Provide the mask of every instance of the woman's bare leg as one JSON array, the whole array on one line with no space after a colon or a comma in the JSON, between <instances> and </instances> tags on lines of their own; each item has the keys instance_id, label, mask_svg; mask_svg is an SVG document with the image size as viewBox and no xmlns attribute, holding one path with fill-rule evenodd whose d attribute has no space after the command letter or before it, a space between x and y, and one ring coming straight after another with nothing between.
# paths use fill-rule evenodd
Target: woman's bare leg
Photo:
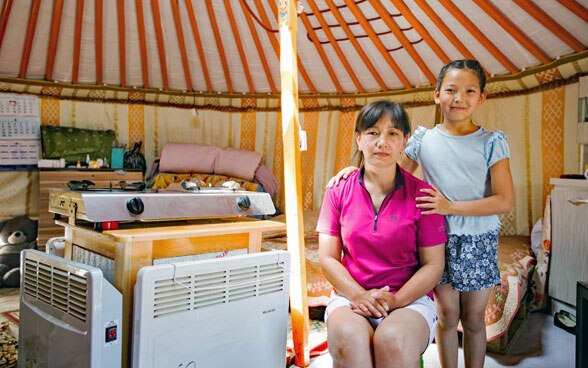
<instances>
[{"instance_id":1,"label":"woman's bare leg","mask_svg":"<svg viewBox=\"0 0 588 368\"><path fill-rule=\"evenodd\" d=\"M349 307L339 307L332 311L329 315L327 323L327 336L329 352L333 360L333 368L354 368L373 367L371 344L372 346L373 329L367 319L352 312Z\"/></svg>"},{"instance_id":2,"label":"woman's bare leg","mask_svg":"<svg viewBox=\"0 0 588 368\"><path fill-rule=\"evenodd\" d=\"M376 329L373 340L374 357L376 368L417 368L419 364L419 358L428 345L430 332L427 322L423 316L414 310L408 309L402 309L391 312L389 316L384 319Z\"/></svg>"}]
</instances>

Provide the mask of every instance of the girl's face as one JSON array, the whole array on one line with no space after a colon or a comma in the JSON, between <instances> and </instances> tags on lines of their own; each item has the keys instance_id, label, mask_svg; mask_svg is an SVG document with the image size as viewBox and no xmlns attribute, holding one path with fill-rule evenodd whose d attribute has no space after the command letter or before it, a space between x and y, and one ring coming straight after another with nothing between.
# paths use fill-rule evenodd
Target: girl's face
<instances>
[{"instance_id":1,"label":"girl's face","mask_svg":"<svg viewBox=\"0 0 588 368\"><path fill-rule=\"evenodd\" d=\"M404 136L401 130L395 128L389 116L383 116L376 124L360 133L356 133L356 141L358 148L363 154L365 164L380 167L388 167L395 164L400 154L403 150L408 140L408 136Z\"/></svg>"},{"instance_id":2,"label":"girl's face","mask_svg":"<svg viewBox=\"0 0 588 368\"><path fill-rule=\"evenodd\" d=\"M453 68L448 70L442 82L440 90L434 92L435 101L440 107L443 117L444 122L452 123L471 122L471 116L478 105L482 104L486 98L486 92L481 91L478 77L475 72L467 69L457 69Z\"/></svg>"}]
</instances>

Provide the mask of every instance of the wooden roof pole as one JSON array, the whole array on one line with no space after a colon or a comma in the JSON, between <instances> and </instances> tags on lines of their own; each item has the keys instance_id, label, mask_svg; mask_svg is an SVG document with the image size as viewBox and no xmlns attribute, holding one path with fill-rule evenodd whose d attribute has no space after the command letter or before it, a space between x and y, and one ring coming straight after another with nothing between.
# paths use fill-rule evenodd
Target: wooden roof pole
<instances>
[{"instance_id":1,"label":"wooden roof pole","mask_svg":"<svg viewBox=\"0 0 588 368\"><path fill-rule=\"evenodd\" d=\"M347 72L348 76L353 82L359 93L364 93L365 91L357 75L358 75L353 69L348 61L347 55L343 51L339 45L329 27L320 10L314 1L311 0L307 2L310 7L312 12L321 26L325 35L328 39L333 49Z\"/></svg>"},{"instance_id":2,"label":"wooden roof pole","mask_svg":"<svg viewBox=\"0 0 588 368\"><path fill-rule=\"evenodd\" d=\"M434 51L444 64L448 63L451 59L449 57L437 43L426 29L406 5L400 0L391 0L394 6L401 12L404 17L431 48Z\"/></svg>"},{"instance_id":3,"label":"wooden roof pole","mask_svg":"<svg viewBox=\"0 0 588 368\"><path fill-rule=\"evenodd\" d=\"M76 9L75 23L74 40L73 51L72 74L72 84L78 84L79 67L81 48L81 39L83 19L84 0L77 0Z\"/></svg>"},{"instance_id":4,"label":"wooden roof pole","mask_svg":"<svg viewBox=\"0 0 588 368\"><path fill-rule=\"evenodd\" d=\"M537 45L503 14L497 7L486 1L482 0L474 0L474 3L484 11L521 45L525 48L543 64L547 64L551 62L550 57Z\"/></svg>"},{"instance_id":5,"label":"wooden roof pole","mask_svg":"<svg viewBox=\"0 0 588 368\"><path fill-rule=\"evenodd\" d=\"M398 78L403 84L406 89L412 88L412 85L398 64L394 60L377 34L355 2L347 0L345 2L349 8L349 9L356 18L370 38L374 43L376 47L395 73Z\"/></svg>"},{"instance_id":6,"label":"wooden roof pole","mask_svg":"<svg viewBox=\"0 0 588 368\"><path fill-rule=\"evenodd\" d=\"M153 19L153 25L155 33L158 48L158 52L160 64L160 70L162 77L163 88L166 90L169 90L169 82L164 41L162 25L159 4L157 0L151 0L152 13Z\"/></svg>"},{"instance_id":7,"label":"wooden roof pole","mask_svg":"<svg viewBox=\"0 0 588 368\"><path fill-rule=\"evenodd\" d=\"M299 72L307 86L310 90L312 94L318 94L317 90L305 69L303 64L301 60L296 55L298 63L297 66ZM260 19L266 24L270 24L269 20L267 16L260 0L255 0L255 5L258 10ZM277 56L279 57L279 42L268 32L268 38L270 39L271 43L275 50ZM274 1L269 1L269 4L274 16L279 17L279 10L277 9Z\"/></svg>"},{"instance_id":8,"label":"wooden roof pole","mask_svg":"<svg viewBox=\"0 0 588 368\"><path fill-rule=\"evenodd\" d=\"M255 91L252 78L248 66L247 57L244 51L243 46L243 39L239 38L239 32L232 9L229 0L224 0L225 6L227 13L228 18L239 54L243 69L248 85L250 93L254 93Z\"/></svg>"},{"instance_id":9,"label":"wooden roof pole","mask_svg":"<svg viewBox=\"0 0 588 368\"><path fill-rule=\"evenodd\" d=\"M96 85L103 85L103 0L96 0L95 3L95 52L96 74Z\"/></svg>"},{"instance_id":10,"label":"wooden roof pole","mask_svg":"<svg viewBox=\"0 0 588 368\"><path fill-rule=\"evenodd\" d=\"M514 0L515 3L556 36L571 47L577 52L582 52L585 48L584 44L578 40L564 28L557 23L550 15L546 13L538 6L531 2L519 0Z\"/></svg>"},{"instance_id":11,"label":"wooden roof pole","mask_svg":"<svg viewBox=\"0 0 588 368\"><path fill-rule=\"evenodd\" d=\"M117 12L118 34L119 63L120 75L120 87L126 87L126 44L125 21L125 14L124 10L125 2L120 2L120 0L117 4Z\"/></svg>"},{"instance_id":12,"label":"wooden roof pole","mask_svg":"<svg viewBox=\"0 0 588 368\"><path fill-rule=\"evenodd\" d=\"M211 1L207 0L205 2L208 13L209 18L211 27L213 31L214 37L216 44L223 71L225 76L225 80L227 85L228 92L232 94L234 91L231 78L228 61L226 55L225 50L220 32L216 18L213 5Z\"/></svg>"},{"instance_id":13,"label":"wooden roof pole","mask_svg":"<svg viewBox=\"0 0 588 368\"><path fill-rule=\"evenodd\" d=\"M401 44L405 50L411 57L416 64L432 85L436 84L436 76L431 71L419 54L413 46L399 26L392 18L388 11L380 1L369 0L369 1L386 25L392 31L396 38Z\"/></svg>"},{"instance_id":14,"label":"wooden roof pole","mask_svg":"<svg viewBox=\"0 0 588 368\"><path fill-rule=\"evenodd\" d=\"M209 74L207 66L206 60L198 27L195 16L195 12L191 0L185 0L187 12L192 31L195 44L197 48L203 75L204 75L206 85L208 93L212 93L212 88Z\"/></svg>"},{"instance_id":15,"label":"wooden roof pole","mask_svg":"<svg viewBox=\"0 0 588 368\"><path fill-rule=\"evenodd\" d=\"M11 0L7 0L3 5L1 14L0 15L0 49L3 42L5 31L7 25L11 10L13 1Z\"/></svg>"},{"instance_id":16,"label":"wooden roof pole","mask_svg":"<svg viewBox=\"0 0 588 368\"><path fill-rule=\"evenodd\" d=\"M29 18L27 26L25 42L23 50L19 72L19 78L24 79L26 78L29 61L32 47L33 40L39 12L40 4L41 0L33 0L29 13Z\"/></svg>"},{"instance_id":17,"label":"wooden roof pole","mask_svg":"<svg viewBox=\"0 0 588 368\"><path fill-rule=\"evenodd\" d=\"M62 12L63 8L63 0L56 0L53 5L52 18L48 46L46 63L45 74L45 79L49 81L53 80L53 72L55 57L57 50L61 21Z\"/></svg>"},{"instance_id":18,"label":"wooden roof pole","mask_svg":"<svg viewBox=\"0 0 588 368\"><path fill-rule=\"evenodd\" d=\"M476 59L473 55L459 39L443 21L425 0L414 0L417 4L430 19L439 29L444 35L447 39L451 41L452 45L457 48L464 57L468 59Z\"/></svg>"},{"instance_id":19,"label":"wooden roof pole","mask_svg":"<svg viewBox=\"0 0 588 368\"><path fill-rule=\"evenodd\" d=\"M494 58L498 61L512 74L518 73L519 71L518 67L495 45L484 34L455 4L448 0L441 0L439 1L452 16L459 21L465 30L469 31L472 36L484 47L489 51Z\"/></svg>"},{"instance_id":20,"label":"wooden roof pole","mask_svg":"<svg viewBox=\"0 0 588 368\"><path fill-rule=\"evenodd\" d=\"M267 58L264 51L260 41L259 36L253 23L251 14L245 3L243 1L239 1L240 4L252 36L254 42L258 53L271 90L273 94L277 94L277 89L271 73Z\"/></svg>"},{"instance_id":21,"label":"wooden roof pole","mask_svg":"<svg viewBox=\"0 0 588 368\"><path fill-rule=\"evenodd\" d=\"M576 2L568 0L557 0L558 2L569 10L576 15L581 18L586 22L588 22L588 10L585 8L580 4Z\"/></svg>"},{"instance_id":22,"label":"wooden roof pole","mask_svg":"<svg viewBox=\"0 0 588 368\"><path fill-rule=\"evenodd\" d=\"M178 41L184 74L187 90L188 92L192 92L193 90L190 71L189 66L186 47L181 21L178 0L173 0L175 1L171 1L171 5L174 22Z\"/></svg>"},{"instance_id":23,"label":"wooden roof pole","mask_svg":"<svg viewBox=\"0 0 588 368\"><path fill-rule=\"evenodd\" d=\"M318 36L311 25L307 15L303 11L300 15L300 19L301 19L318 53L322 60L329 75L335 86L336 90L338 94L343 94L343 90L341 85L325 52L319 40Z\"/></svg>"},{"instance_id":24,"label":"wooden roof pole","mask_svg":"<svg viewBox=\"0 0 588 368\"><path fill-rule=\"evenodd\" d=\"M309 321L306 286L305 247L304 240L302 208L301 163L299 144L298 85L296 40L297 24L297 2L293 0L280 0L278 16L280 37L281 108L284 161L284 178L286 206L287 249L291 256L290 269L294 272L290 273L290 303L295 360L297 366L305 367L309 365L308 329Z\"/></svg>"},{"instance_id":25,"label":"wooden roof pole","mask_svg":"<svg viewBox=\"0 0 588 368\"><path fill-rule=\"evenodd\" d=\"M139 38L140 53L141 59L141 63L143 83L143 88L149 88L148 69L148 63L146 47L146 42L145 25L143 9L142 0L135 0L136 8L137 19L137 23Z\"/></svg>"},{"instance_id":26,"label":"wooden roof pole","mask_svg":"<svg viewBox=\"0 0 588 368\"><path fill-rule=\"evenodd\" d=\"M326 2L332 14L336 19L339 23L340 27L343 29L352 45L353 45L360 57L380 87L381 91L388 91L386 84L370 60L367 54L363 51L363 47L359 43L354 33L346 23L344 18L335 5L332 0Z\"/></svg>"}]
</instances>

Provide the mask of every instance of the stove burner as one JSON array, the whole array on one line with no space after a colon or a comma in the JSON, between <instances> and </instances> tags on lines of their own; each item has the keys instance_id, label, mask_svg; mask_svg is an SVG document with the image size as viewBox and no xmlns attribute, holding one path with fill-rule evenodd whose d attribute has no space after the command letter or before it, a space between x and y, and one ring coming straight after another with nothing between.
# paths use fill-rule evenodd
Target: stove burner
<instances>
[{"instance_id":1,"label":"stove burner","mask_svg":"<svg viewBox=\"0 0 588 368\"><path fill-rule=\"evenodd\" d=\"M96 184L89 180L84 180L80 181L76 180L71 180L67 182L68 189L75 191L139 191L144 191L147 185L143 182L138 182L128 183L125 181L117 181L117 187L113 187L113 183L111 181L108 188L92 188Z\"/></svg>"}]
</instances>

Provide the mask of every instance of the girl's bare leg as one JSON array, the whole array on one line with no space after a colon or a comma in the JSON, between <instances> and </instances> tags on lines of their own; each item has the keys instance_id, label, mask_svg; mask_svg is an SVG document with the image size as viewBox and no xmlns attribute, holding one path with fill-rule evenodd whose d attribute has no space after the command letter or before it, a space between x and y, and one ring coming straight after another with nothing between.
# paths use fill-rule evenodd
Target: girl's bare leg
<instances>
[{"instance_id":1,"label":"girl's bare leg","mask_svg":"<svg viewBox=\"0 0 588 368\"><path fill-rule=\"evenodd\" d=\"M435 339L438 351L440 361L442 368L457 368L458 364L458 360L459 342L457 333L457 329L460 313L460 292L453 289L450 285L446 284L444 285L437 285L434 290L436 307L439 318Z\"/></svg>"},{"instance_id":2,"label":"girl's bare leg","mask_svg":"<svg viewBox=\"0 0 588 368\"><path fill-rule=\"evenodd\" d=\"M461 292L461 319L464 335L463 343L465 366L471 368L483 367L485 358L486 348L485 310L487 305L490 293L490 289L486 289L481 291L465 292Z\"/></svg>"}]
</instances>

